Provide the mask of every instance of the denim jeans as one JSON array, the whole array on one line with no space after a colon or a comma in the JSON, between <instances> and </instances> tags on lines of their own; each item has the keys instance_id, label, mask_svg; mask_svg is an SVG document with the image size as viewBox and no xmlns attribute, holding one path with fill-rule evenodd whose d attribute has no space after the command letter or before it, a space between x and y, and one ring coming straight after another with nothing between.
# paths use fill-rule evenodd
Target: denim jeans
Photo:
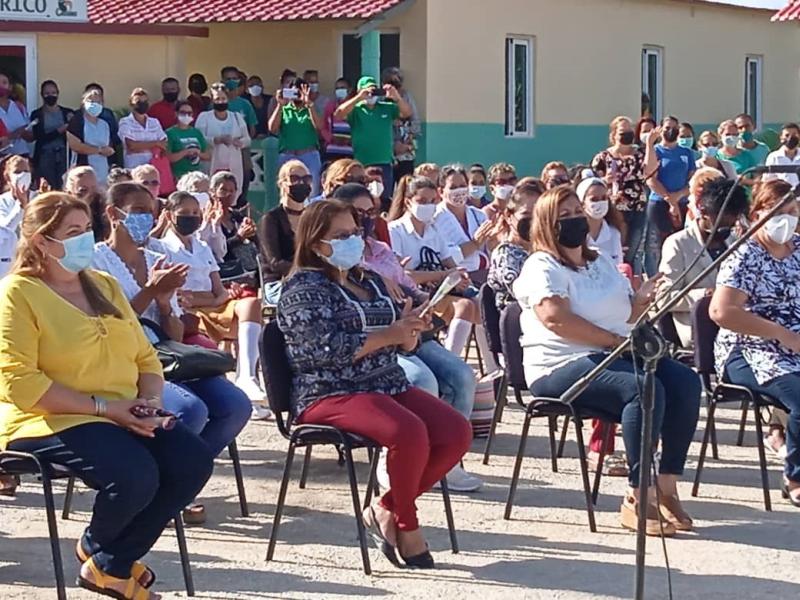
<instances>
[{"instance_id":1,"label":"denim jeans","mask_svg":"<svg viewBox=\"0 0 800 600\"><path fill-rule=\"evenodd\" d=\"M317 196L320 192L320 175L322 167L320 154L318 150L313 150L302 154L280 153L278 157L278 168L290 160L299 160L307 167L313 179L310 197Z\"/></svg>"},{"instance_id":2,"label":"denim jeans","mask_svg":"<svg viewBox=\"0 0 800 600\"><path fill-rule=\"evenodd\" d=\"M646 217L645 262L644 266L646 274L651 277L658 272L661 256L661 249L665 240L673 231L673 227L669 217L669 203L663 201L649 201L647 206Z\"/></svg>"},{"instance_id":3,"label":"denim jeans","mask_svg":"<svg viewBox=\"0 0 800 600\"><path fill-rule=\"evenodd\" d=\"M93 422L75 426L50 436L15 440L8 445L11 450L33 453L45 460L68 467L91 488L97 490L92 517L84 536L84 544L91 552L98 567L111 576L124 579L129 578L132 564L146 554L160 537L165 527L202 489L212 472L213 458L206 444L179 422L171 431L157 430L154 438L141 437L114 424Z\"/></svg>"},{"instance_id":4,"label":"denim jeans","mask_svg":"<svg viewBox=\"0 0 800 600\"><path fill-rule=\"evenodd\" d=\"M659 361L656 374L653 420L653 436L654 446L661 438L662 450L660 465L660 474L682 475L689 447L695 431L698 417L701 391L701 383L695 372L680 363L671 359L664 358ZM638 486L640 465L640 446L642 419L639 390L643 383L644 375L640 364L634 374L634 365L630 359L620 358L613 363L576 399L576 405L594 409L620 417L630 475L629 482L632 487ZM608 354L598 353L576 359L534 382L531 386L531 391L535 396L558 397L578 379L586 374L605 358Z\"/></svg>"},{"instance_id":5,"label":"denim jeans","mask_svg":"<svg viewBox=\"0 0 800 600\"><path fill-rule=\"evenodd\" d=\"M645 210L639 211L628 211L622 212L627 228L627 244L628 249L624 257L624 262L632 266L634 274L641 275L643 269L644 243L644 237L647 220Z\"/></svg>"},{"instance_id":6,"label":"denim jeans","mask_svg":"<svg viewBox=\"0 0 800 600\"><path fill-rule=\"evenodd\" d=\"M794 482L800 483L800 373L787 374L776 378L762 385L758 385L752 370L740 351L735 350L728 359L725 368L725 380L733 384L744 386L754 391L767 394L777 399L790 410L786 428L786 447L787 453L784 472L787 478Z\"/></svg>"}]
</instances>

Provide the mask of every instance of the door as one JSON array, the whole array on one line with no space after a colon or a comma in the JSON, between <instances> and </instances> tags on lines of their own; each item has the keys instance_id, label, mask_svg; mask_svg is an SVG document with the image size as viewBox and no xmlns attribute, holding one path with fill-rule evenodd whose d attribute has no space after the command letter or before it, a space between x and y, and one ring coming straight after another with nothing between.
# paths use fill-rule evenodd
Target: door
<instances>
[{"instance_id":1,"label":"door","mask_svg":"<svg viewBox=\"0 0 800 600\"><path fill-rule=\"evenodd\" d=\"M341 40L340 70L341 76L346 78L354 87L362 74L361 47L361 38L352 33L344 33ZM381 72L387 67L400 67L400 34L392 32L380 32L380 66Z\"/></svg>"},{"instance_id":2,"label":"door","mask_svg":"<svg viewBox=\"0 0 800 600\"><path fill-rule=\"evenodd\" d=\"M26 104L29 111L38 106L38 84L36 68L37 61L36 54L36 35L10 35L0 34L0 71L7 73L12 81L12 94L14 99Z\"/></svg>"}]
</instances>

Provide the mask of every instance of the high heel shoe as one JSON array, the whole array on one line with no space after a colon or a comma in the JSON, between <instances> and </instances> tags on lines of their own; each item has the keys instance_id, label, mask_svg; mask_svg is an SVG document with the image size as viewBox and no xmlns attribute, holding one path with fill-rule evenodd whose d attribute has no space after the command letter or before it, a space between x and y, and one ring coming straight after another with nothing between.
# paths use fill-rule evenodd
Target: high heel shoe
<instances>
[{"instance_id":1,"label":"high heel shoe","mask_svg":"<svg viewBox=\"0 0 800 600\"><path fill-rule=\"evenodd\" d=\"M788 500L794 506L800 508L800 499L796 499L790 492L788 485L788 483L784 480L781 486L781 492L783 498Z\"/></svg>"}]
</instances>

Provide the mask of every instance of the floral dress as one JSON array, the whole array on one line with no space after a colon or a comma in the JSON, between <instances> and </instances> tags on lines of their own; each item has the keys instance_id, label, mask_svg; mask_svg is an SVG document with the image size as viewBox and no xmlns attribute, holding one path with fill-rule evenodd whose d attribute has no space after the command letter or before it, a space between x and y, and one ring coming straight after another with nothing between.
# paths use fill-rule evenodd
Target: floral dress
<instances>
[{"instance_id":1,"label":"floral dress","mask_svg":"<svg viewBox=\"0 0 800 600\"><path fill-rule=\"evenodd\" d=\"M519 276L523 266L529 255L528 251L519 245L508 242L504 242L495 248L491 256L491 262L487 277L487 283L495 292L495 300L498 310L502 311L507 305L515 301L512 286Z\"/></svg>"},{"instance_id":2,"label":"floral dress","mask_svg":"<svg viewBox=\"0 0 800 600\"><path fill-rule=\"evenodd\" d=\"M604 178L610 172L614 174L610 192L611 200L618 211L642 211L646 208L644 162L645 155L643 148L637 148L632 155L620 156L613 156L608 148L595 156L591 164L592 169L598 177Z\"/></svg>"}]
</instances>

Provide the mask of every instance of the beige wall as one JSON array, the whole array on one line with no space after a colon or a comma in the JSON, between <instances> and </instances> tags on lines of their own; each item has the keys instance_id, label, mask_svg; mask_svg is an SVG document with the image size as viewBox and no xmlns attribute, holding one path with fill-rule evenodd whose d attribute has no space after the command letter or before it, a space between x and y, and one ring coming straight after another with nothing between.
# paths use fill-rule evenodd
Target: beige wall
<instances>
[{"instance_id":1,"label":"beige wall","mask_svg":"<svg viewBox=\"0 0 800 600\"><path fill-rule=\"evenodd\" d=\"M464 0L428 0L427 72L428 120L438 122L502 123L504 116L504 41L508 34L535 36L535 121L540 124L603 124L616 114L638 114L640 106L641 50L644 45L664 46L664 109L696 123L714 122L743 109L745 54L764 54L764 122L797 117L800 97L800 27L796 24L774 24L769 21L770 13L657 0L504 0L494 3L495 10L465 10Z\"/></svg>"}]
</instances>

